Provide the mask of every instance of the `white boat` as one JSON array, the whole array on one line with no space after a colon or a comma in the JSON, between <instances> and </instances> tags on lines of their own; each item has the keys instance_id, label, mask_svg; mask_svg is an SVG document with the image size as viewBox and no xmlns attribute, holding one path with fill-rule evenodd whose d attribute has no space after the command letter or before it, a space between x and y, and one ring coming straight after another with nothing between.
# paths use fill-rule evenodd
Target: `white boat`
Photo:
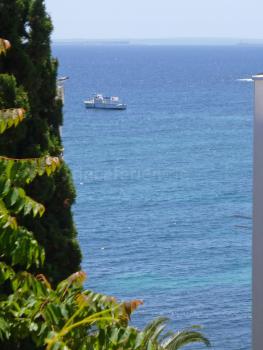
<instances>
[{"instance_id":1,"label":"white boat","mask_svg":"<svg viewBox=\"0 0 263 350\"><path fill-rule=\"evenodd\" d=\"M108 109L125 110L127 107L127 105L121 102L119 98L119 97L114 96L110 97L105 97L101 94L96 94L96 95L92 97L85 101L84 102L86 108L101 109Z\"/></svg>"}]
</instances>

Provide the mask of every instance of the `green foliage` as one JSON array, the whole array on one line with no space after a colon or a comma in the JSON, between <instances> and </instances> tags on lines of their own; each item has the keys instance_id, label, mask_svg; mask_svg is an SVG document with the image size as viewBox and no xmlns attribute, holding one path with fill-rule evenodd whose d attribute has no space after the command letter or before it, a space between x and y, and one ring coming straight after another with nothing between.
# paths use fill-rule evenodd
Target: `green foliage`
<instances>
[{"instance_id":1,"label":"green foliage","mask_svg":"<svg viewBox=\"0 0 263 350\"><path fill-rule=\"evenodd\" d=\"M83 292L82 286L82 282L85 277L85 273L79 272L71 276L66 280L60 283L56 289L52 289L50 284L42 274L35 277L26 272L21 272L11 277L12 294L5 300L0 302L0 310L5 310L4 317L0 315L0 326L6 322L8 326L2 329L2 336L7 340L11 338L17 342L25 337L31 337L37 347L42 347L47 343L47 349L55 348L60 349L59 344L67 344L68 348L76 349L75 341L78 345L80 340L78 336L82 334L85 340L88 331L95 335L99 328L109 327L112 324L124 323L128 316L124 304L115 302L115 299L89 292Z\"/></svg>"},{"instance_id":2,"label":"green foliage","mask_svg":"<svg viewBox=\"0 0 263 350\"><path fill-rule=\"evenodd\" d=\"M16 107L18 108L23 107L24 110L27 110L27 114L29 115L29 105L26 92L24 90L21 86L18 86L15 78L13 75L5 74L0 74L0 109L7 109L11 108Z\"/></svg>"},{"instance_id":3,"label":"green foliage","mask_svg":"<svg viewBox=\"0 0 263 350\"><path fill-rule=\"evenodd\" d=\"M60 167L60 161L58 157L44 156L44 157L28 159L15 159L3 157L0 156L0 179L5 177L9 179L16 184L30 184L38 176L42 176L45 174L49 175L51 174ZM1 121L1 113L0 115L0 123Z\"/></svg>"},{"instance_id":4,"label":"green foliage","mask_svg":"<svg viewBox=\"0 0 263 350\"><path fill-rule=\"evenodd\" d=\"M33 265L40 266L44 261L44 250L40 246L30 231L18 223L18 215L26 216L30 214L34 217L44 215L45 207L26 195L25 190L20 186L33 181L36 176L40 176L46 173L49 175L56 170L59 165L59 158L45 157L38 159L28 159L20 160L16 159L0 158L0 248L0 258L10 261L13 266L18 265L28 268ZM0 126L3 119L0 112Z\"/></svg>"},{"instance_id":5,"label":"green foliage","mask_svg":"<svg viewBox=\"0 0 263 350\"><path fill-rule=\"evenodd\" d=\"M45 61L50 58L50 36L53 29L52 23L50 18L47 14L45 9L44 0L35 0L30 2L28 17L28 24L30 27L28 49L31 53L32 60L37 60L36 64L41 64L41 61Z\"/></svg>"},{"instance_id":6,"label":"green foliage","mask_svg":"<svg viewBox=\"0 0 263 350\"><path fill-rule=\"evenodd\" d=\"M209 348L210 344L208 339L199 332L192 329L183 330L176 333L168 332L163 335L162 334L167 325L168 319L164 318L158 318L152 322L142 331L128 326L124 327L122 326L114 327L110 326L100 329L98 333L87 337L86 344L78 349L110 350L128 349L141 350L177 350L191 343L202 343Z\"/></svg>"},{"instance_id":7,"label":"green foliage","mask_svg":"<svg viewBox=\"0 0 263 350\"><path fill-rule=\"evenodd\" d=\"M25 191L21 186L31 183L36 177L45 174L49 175L57 169L60 163L59 159L55 157L46 156L38 159L25 159L23 160L0 157L0 262L2 270L0 277L2 283L14 276L14 271L5 263L8 262L13 266L20 266L27 268L33 265L38 266L43 265L45 256L44 249L40 247L32 232L19 223L19 216L25 216L30 214L34 217L43 215L45 210L44 206L26 195ZM25 112L23 108L0 109L0 134L13 126L17 126L25 117ZM2 90L0 96L0 105L5 105L10 103L10 97L15 100L16 83L14 78L7 75L0 76L0 82L4 83L7 88ZM7 41L1 38L0 42L4 48L8 48ZM2 330L6 322L3 321L0 326Z\"/></svg>"},{"instance_id":8,"label":"green foliage","mask_svg":"<svg viewBox=\"0 0 263 350\"><path fill-rule=\"evenodd\" d=\"M0 74L0 109L6 109L5 115L9 118L1 122L1 132L8 128L7 132L1 136L0 143L0 149L2 154L13 157L18 157L17 149L17 145L26 135L26 123L29 118L30 120L29 106L28 102L27 95L22 87L17 85L16 79L12 75L6 74ZM19 122L18 117L20 113L21 117L23 112L23 118L25 118L25 122L20 124L18 123L16 128L10 128L10 126L13 126L13 122ZM8 121L10 123L5 123Z\"/></svg>"},{"instance_id":9,"label":"green foliage","mask_svg":"<svg viewBox=\"0 0 263 350\"><path fill-rule=\"evenodd\" d=\"M25 190L20 185L31 182L36 176L40 176L46 173L50 174L56 170L59 165L59 161L57 158L47 157L36 159L27 159L23 160L3 158L0 157L0 258L10 262L13 266L18 265L28 268L33 265L40 266L44 261L44 250L40 247L33 234L27 229L19 224L19 216L33 215L33 217L42 216L45 210L44 206L26 195ZM2 120L0 116L0 125Z\"/></svg>"},{"instance_id":10,"label":"green foliage","mask_svg":"<svg viewBox=\"0 0 263 350\"><path fill-rule=\"evenodd\" d=\"M15 128L11 128L11 118L8 125L5 121L0 126L0 131L5 129L5 133L0 140L0 154L13 158L30 158L43 157L49 154L54 157L61 157L63 150L60 134L60 128L62 124L62 102L56 98L57 92L56 80L58 63L51 55L50 40L50 35L52 31L52 21L46 12L44 0L0 0L0 34L12 42L12 47L5 54L0 57L0 109L23 108L26 112L26 120ZM64 162L58 172L49 176L45 175L40 178L36 177L26 188L28 195L44 205L47 209L45 215L36 218L33 223L28 217L20 217L21 225L26 226L31 231L35 232L35 239L46 249L46 259L42 270L55 284L73 272L80 269L81 254L76 238L77 234L72 215L71 207L75 199L75 192L70 172ZM1 41L3 47L5 42Z\"/></svg>"},{"instance_id":11,"label":"green foliage","mask_svg":"<svg viewBox=\"0 0 263 350\"><path fill-rule=\"evenodd\" d=\"M20 108L21 109L14 109L0 110L0 134L2 134L5 130L14 126L16 127L19 123L21 121L24 119L24 110Z\"/></svg>"},{"instance_id":12,"label":"green foliage","mask_svg":"<svg viewBox=\"0 0 263 350\"><path fill-rule=\"evenodd\" d=\"M117 350L121 349L140 350L150 349L155 350L176 350L190 343L197 342L210 346L209 342L201 333L191 329L178 332L174 334L170 332L162 336L168 319L160 318L152 322L142 331L128 325L131 314L142 303L137 300L124 303L120 303L114 298L88 291L84 291L82 286L86 275L82 272L75 273L59 284L54 290L43 275L33 276L26 272L15 274L7 269L3 280L10 279L13 293L8 298L0 303L0 309L5 310L4 315L0 313L0 337L7 340L11 338L17 342L25 337L30 337L36 346L42 348L45 344L47 350L57 349L88 350Z\"/></svg>"},{"instance_id":13,"label":"green foliage","mask_svg":"<svg viewBox=\"0 0 263 350\"><path fill-rule=\"evenodd\" d=\"M75 273L60 283L54 290L43 275L33 276L27 272L23 272L14 276L11 271L10 278L13 292L8 299L0 302L0 310L5 310L4 316L0 314L0 336L4 339L12 339L17 342L25 337L30 337L36 346L40 348L46 345L47 350L63 350L67 349L76 350L117 350L121 349L138 350L176 350L192 342L200 342L209 347L209 342L201 333L191 329L173 334L170 332L161 337L162 332L167 324L167 319L161 318L152 322L142 331L128 325L131 314L141 303L137 300L120 304L114 298L88 291L83 291L82 284L86 275L82 272Z\"/></svg>"}]
</instances>

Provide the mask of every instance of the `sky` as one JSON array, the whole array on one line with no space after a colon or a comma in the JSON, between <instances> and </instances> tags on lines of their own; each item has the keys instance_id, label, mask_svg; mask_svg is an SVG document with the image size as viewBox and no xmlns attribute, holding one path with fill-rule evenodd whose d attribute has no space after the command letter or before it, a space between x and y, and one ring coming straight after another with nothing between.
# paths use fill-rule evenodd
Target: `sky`
<instances>
[{"instance_id":1,"label":"sky","mask_svg":"<svg viewBox=\"0 0 263 350\"><path fill-rule=\"evenodd\" d=\"M53 40L68 39L147 39L152 38L156 39L197 38L218 38L263 39L263 0L46 0L46 5L48 12L52 17L55 29L53 35Z\"/></svg>"}]
</instances>

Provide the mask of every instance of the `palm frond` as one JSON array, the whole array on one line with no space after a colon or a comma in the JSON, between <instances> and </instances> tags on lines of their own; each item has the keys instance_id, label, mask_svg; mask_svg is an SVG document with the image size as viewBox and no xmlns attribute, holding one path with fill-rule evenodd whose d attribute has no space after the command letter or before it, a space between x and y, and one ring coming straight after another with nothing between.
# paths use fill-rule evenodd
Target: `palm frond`
<instances>
[{"instance_id":1,"label":"palm frond","mask_svg":"<svg viewBox=\"0 0 263 350\"><path fill-rule=\"evenodd\" d=\"M211 345L208 339L201 333L190 329L185 329L187 330L180 331L175 334L172 336L170 336L162 341L161 346L166 350L177 350L191 343L202 343L208 347L212 346Z\"/></svg>"},{"instance_id":2,"label":"palm frond","mask_svg":"<svg viewBox=\"0 0 263 350\"><path fill-rule=\"evenodd\" d=\"M143 342L145 347L148 343L157 342L157 339L160 334L166 326L169 319L165 317L159 317L151 322L145 327L143 331L144 335L144 340Z\"/></svg>"}]
</instances>

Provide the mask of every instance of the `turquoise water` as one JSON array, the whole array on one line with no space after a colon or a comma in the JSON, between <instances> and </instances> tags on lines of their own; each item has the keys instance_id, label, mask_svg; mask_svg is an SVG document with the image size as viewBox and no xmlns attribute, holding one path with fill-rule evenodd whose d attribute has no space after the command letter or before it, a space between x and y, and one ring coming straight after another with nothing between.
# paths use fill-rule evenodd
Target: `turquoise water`
<instances>
[{"instance_id":1,"label":"turquoise water","mask_svg":"<svg viewBox=\"0 0 263 350\"><path fill-rule=\"evenodd\" d=\"M74 211L83 257L83 269L88 272L87 288L118 296L120 299L141 298L145 303L132 321L140 327L157 315L166 315L173 320L172 327L179 328L193 324L201 324L216 350L246 350L250 348L251 298L251 257L252 115L253 85L250 81L238 81L262 70L263 49L259 47L216 47L98 46L58 45L53 49L60 62L60 73L71 77L66 83L65 122L63 129L65 157L72 169L78 195ZM82 100L96 92L123 97L128 105L127 111L111 111L85 110Z\"/></svg>"}]
</instances>

